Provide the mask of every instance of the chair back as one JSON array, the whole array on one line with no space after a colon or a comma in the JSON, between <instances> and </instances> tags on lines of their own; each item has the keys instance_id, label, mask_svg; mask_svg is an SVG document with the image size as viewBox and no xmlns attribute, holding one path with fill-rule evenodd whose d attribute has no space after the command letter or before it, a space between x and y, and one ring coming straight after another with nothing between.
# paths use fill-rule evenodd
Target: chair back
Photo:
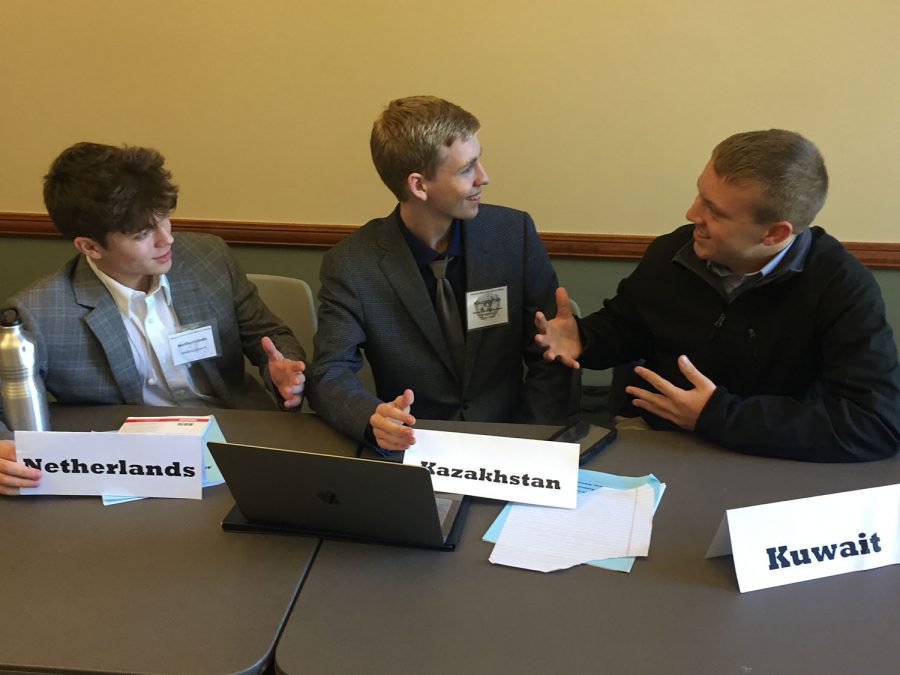
<instances>
[{"instance_id":1,"label":"chair back","mask_svg":"<svg viewBox=\"0 0 900 675\"><path fill-rule=\"evenodd\" d=\"M581 311L579 306L577 302L573 299L569 297L570 307L571 313L575 316L581 318Z\"/></svg>"},{"instance_id":2,"label":"chair back","mask_svg":"<svg viewBox=\"0 0 900 675\"><path fill-rule=\"evenodd\" d=\"M307 358L311 358L313 350L313 337L317 329L317 317L315 304L311 288L305 281L290 277L262 274L247 274L247 278L257 287L260 297L270 310L282 320L292 331L307 354Z\"/></svg>"},{"instance_id":3,"label":"chair back","mask_svg":"<svg viewBox=\"0 0 900 675\"><path fill-rule=\"evenodd\" d=\"M307 359L311 359L313 351L313 337L317 329L317 314L312 291L307 282L296 278L263 274L247 274L247 278L257 287L260 297L269 309L289 327L305 351ZM256 380L262 382L258 369L245 357L245 370ZM304 397L303 409L308 409L308 403Z\"/></svg>"},{"instance_id":4,"label":"chair back","mask_svg":"<svg viewBox=\"0 0 900 675\"><path fill-rule=\"evenodd\" d=\"M583 374L583 370L579 369L572 372L572 378L571 387L569 395L569 421L573 422L579 418L581 413L582 384ZM577 302L570 297L569 300L571 313L577 317L581 318L581 311Z\"/></svg>"}]
</instances>

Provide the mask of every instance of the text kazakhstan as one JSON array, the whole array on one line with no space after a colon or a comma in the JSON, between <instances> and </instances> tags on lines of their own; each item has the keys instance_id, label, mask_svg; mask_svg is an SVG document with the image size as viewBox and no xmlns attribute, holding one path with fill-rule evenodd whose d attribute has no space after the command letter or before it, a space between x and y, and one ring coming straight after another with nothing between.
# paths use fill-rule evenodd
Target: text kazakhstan
<instances>
[{"instance_id":1,"label":"text kazakhstan","mask_svg":"<svg viewBox=\"0 0 900 675\"><path fill-rule=\"evenodd\" d=\"M528 474L517 475L513 474L507 475L496 469L492 471L482 468L477 470L455 468L437 465L435 461L421 461L421 465L427 469L433 475L513 485L521 485L527 487L561 490L559 480L546 478L533 477Z\"/></svg>"}]
</instances>

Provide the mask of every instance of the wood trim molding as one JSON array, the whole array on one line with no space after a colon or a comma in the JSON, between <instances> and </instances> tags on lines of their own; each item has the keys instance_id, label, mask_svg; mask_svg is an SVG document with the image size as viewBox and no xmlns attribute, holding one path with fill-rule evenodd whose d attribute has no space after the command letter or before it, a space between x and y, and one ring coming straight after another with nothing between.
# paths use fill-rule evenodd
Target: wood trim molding
<instances>
[{"instance_id":1,"label":"wood trim molding","mask_svg":"<svg viewBox=\"0 0 900 675\"><path fill-rule=\"evenodd\" d=\"M354 231L358 226L259 222L245 222L187 219L172 219L176 229L214 234L233 244L329 248ZM541 232L540 236L551 256L633 261L639 260L654 237L645 235L631 235ZM60 238L47 214L14 213L0 213L0 236L35 238ZM900 269L900 242L844 242L845 247L871 269Z\"/></svg>"}]
</instances>

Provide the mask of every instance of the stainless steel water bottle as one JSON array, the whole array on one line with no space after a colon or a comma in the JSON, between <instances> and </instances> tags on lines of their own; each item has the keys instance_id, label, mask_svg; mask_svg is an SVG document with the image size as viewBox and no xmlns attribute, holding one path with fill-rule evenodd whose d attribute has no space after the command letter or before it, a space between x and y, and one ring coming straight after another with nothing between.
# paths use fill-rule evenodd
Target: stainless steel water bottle
<instances>
[{"instance_id":1,"label":"stainless steel water bottle","mask_svg":"<svg viewBox=\"0 0 900 675\"><path fill-rule=\"evenodd\" d=\"M22 323L15 308L0 309L0 394L3 402L4 414L10 429L19 430L46 431L50 430L46 393L40 377L36 370L36 356L35 345L30 336L22 327Z\"/></svg>"}]
</instances>

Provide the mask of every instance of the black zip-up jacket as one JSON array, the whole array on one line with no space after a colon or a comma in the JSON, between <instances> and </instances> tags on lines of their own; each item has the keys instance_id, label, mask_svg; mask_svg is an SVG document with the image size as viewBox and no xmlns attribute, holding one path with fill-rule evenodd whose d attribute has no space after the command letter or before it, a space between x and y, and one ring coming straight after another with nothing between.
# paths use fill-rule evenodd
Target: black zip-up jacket
<instances>
[{"instance_id":1,"label":"black zip-up jacket","mask_svg":"<svg viewBox=\"0 0 900 675\"><path fill-rule=\"evenodd\" d=\"M585 350L579 359L583 367L600 369L645 358L646 366L679 387L692 388L677 366L677 356L686 354L698 370L718 386L697 420L696 434L729 449L756 455L819 462L864 461L894 456L900 446L900 370L891 328L887 323L881 292L871 273L835 239L816 226L800 234L776 269L759 283L727 299L719 284L714 283L692 249L692 224L655 239L635 271L620 283L617 294L599 311L578 322ZM639 411L654 429L675 429L671 423L644 411Z\"/></svg>"}]
</instances>

